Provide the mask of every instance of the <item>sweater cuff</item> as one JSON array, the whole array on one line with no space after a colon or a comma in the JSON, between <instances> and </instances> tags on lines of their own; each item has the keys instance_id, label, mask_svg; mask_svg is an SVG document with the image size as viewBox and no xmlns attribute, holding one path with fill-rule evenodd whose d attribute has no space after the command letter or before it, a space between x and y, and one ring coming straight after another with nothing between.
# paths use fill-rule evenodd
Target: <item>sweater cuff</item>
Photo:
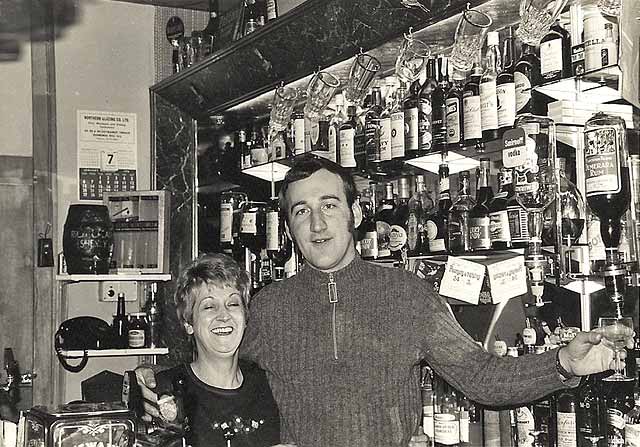
<instances>
[{"instance_id":1,"label":"sweater cuff","mask_svg":"<svg viewBox=\"0 0 640 447\"><path fill-rule=\"evenodd\" d=\"M576 386L580 383L580 377L574 375L566 370L562 365L560 361L559 354L562 348L558 348L556 353L555 360L556 371L562 383L572 388Z\"/></svg>"}]
</instances>

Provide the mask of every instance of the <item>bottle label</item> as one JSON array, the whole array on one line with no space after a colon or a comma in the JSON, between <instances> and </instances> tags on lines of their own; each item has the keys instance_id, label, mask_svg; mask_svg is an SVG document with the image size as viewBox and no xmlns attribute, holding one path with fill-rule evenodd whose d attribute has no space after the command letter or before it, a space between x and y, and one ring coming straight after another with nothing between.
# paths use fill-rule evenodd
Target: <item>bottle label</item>
<instances>
[{"instance_id":1,"label":"bottle label","mask_svg":"<svg viewBox=\"0 0 640 447\"><path fill-rule=\"evenodd\" d=\"M257 218L257 212L244 212L242 216L241 225L241 233L248 234L257 234L257 224L256 226Z\"/></svg>"},{"instance_id":2,"label":"bottle label","mask_svg":"<svg viewBox=\"0 0 640 447\"><path fill-rule=\"evenodd\" d=\"M510 127L514 124L516 112L516 106L515 83L505 83L496 86L497 102L498 126L501 128Z\"/></svg>"},{"instance_id":3,"label":"bottle label","mask_svg":"<svg viewBox=\"0 0 640 447\"><path fill-rule=\"evenodd\" d=\"M220 243L228 243L232 241L232 232L233 210L233 205L230 203L221 203L220 210Z\"/></svg>"},{"instance_id":4,"label":"bottle label","mask_svg":"<svg viewBox=\"0 0 640 447\"><path fill-rule=\"evenodd\" d=\"M600 221L596 218L592 218L589 222L587 228L588 246L589 254L589 258L591 262L595 261L604 260L606 259L606 249L601 235L600 228Z\"/></svg>"},{"instance_id":5,"label":"bottle label","mask_svg":"<svg viewBox=\"0 0 640 447\"><path fill-rule=\"evenodd\" d=\"M388 257L391 255L390 244L390 240L391 226L387 222L378 220L376 223L376 228L378 240L378 257Z\"/></svg>"},{"instance_id":6,"label":"bottle label","mask_svg":"<svg viewBox=\"0 0 640 447\"><path fill-rule=\"evenodd\" d=\"M270 211L266 213L266 251L278 251L280 247L279 246L279 213L276 211Z\"/></svg>"},{"instance_id":7,"label":"bottle label","mask_svg":"<svg viewBox=\"0 0 640 447\"><path fill-rule=\"evenodd\" d=\"M391 116L391 154L392 158L401 158L405 156L405 120L403 111L393 112Z\"/></svg>"},{"instance_id":8,"label":"bottle label","mask_svg":"<svg viewBox=\"0 0 640 447\"><path fill-rule=\"evenodd\" d=\"M423 432L430 440L434 440L434 408L431 404L427 406L423 406Z\"/></svg>"},{"instance_id":9,"label":"bottle label","mask_svg":"<svg viewBox=\"0 0 640 447\"><path fill-rule=\"evenodd\" d=\"M460 422L459 420L460 428L460 435L459 433L461 443L469 443L469 431L470 427L469 422L469 411L462 409L460 411Z\"/></svg>"},{"instance_id":10,"label":"bottle label","mask_svg":"<svg viewBox=\"0 0 640 447\"><path fill-rule=\"evenodd\" d=\"M294 152L296 156L305 152L305 119L303 118L293 119L294 123L292 128L293 134L294 148Z\"/></svg>"},{"instance_id":11,"label":"bottle label","mask_svg":"<svg viewBox=\"0 0 640 447\"><path fill-rule=\"evenodd\" d=\"M142 329L130 329L128 332L128 341L129 347L134 348L141 348L145 346L145 331Z\"/></svg>"},{"instance_id":12,"label":"bottle label","mask_svg":"<svg viewBox=\"0 0 640 447\"><path fill-rule=\"evenodd\" d=\"M273 20L277 18L277 13L276 0L267 0L266 5L267 3L267 21L269 21Z\"/></svg>"},{"instance_id":13,"label":"bottle label","mask_svg":"<svg viewBox=\"0 0 640 447\"><path fill-rule=\"evenodd\" d=\"M419 138L418 121L418 107L411 107L413 108L406 109L404 113L405 125L405 151L417 151L418 149Z\"/></svg>"},{"instance_id":14,"label":"bottle label","mask_svg":"<svg viewBox=\"0 0 640 447\"><path fill-rule=\"evenodd\" d=\"M534 345L536 344L537 336L535 329L531 328L524 328L522 333L523 341L525 345Z\"/></svg>"},{"instance_id":15,"label":"bottle label","mask_svg":"<svg viewBox=\"0 0 640 447\"><path fill-rule=\"evenodd\" d=\"M421 98L419 102L418 115L418 143L420 151L429 151L431 148L433 143L432 124L432 105L431 101L425 98Z\"/></svg>"},{"instance_id":16,"label":"bottle label","mask_svg":"<svg viewBox=\"0 0 640 447\"><path fill-rule=\"evenodd\" d=\"M483 412L483 429L484 447L500 447L500 430L499 411L485 409Z\"/></svg>"},{"instance_id":17,"label":"bottle label","mask_svg":"<svg viewBox=\"0 0 640 447\"><path fill-rule=\"evenodd\" d=\"M625 427L625 437L626 447L640 447L640 423L627 423Z\"/></svg>"},{"instance_id":18,"label":"bottle label","mask_svg":"<svg viewBox=\"0 0 640 447\"><path fill-rule=\"evenodd\" d=\"M436 240L438 229L437 230L437 225L434 221L429 219L425 224L426 228L426 233L428 241L432 241Z\"/></svg>"},{"instance_id":19,"label":"bottle label","mask_svg":"<svg viewBox=\"0 0 640 447\"><path fill-rule=\"evenodd\" d=\"M439 180L440 200L446 199L450 199L450 184L449 177L444 177Z\"/></svg>"},{"instance_id":20,"label":"bottle label","mask_svg":"<svg viewBox=\"0 0 640 447\"><path fill-rule=\"evenodd\" d=\"M562 46L562 39L558 38L544 42L540 44L540 69L542 77L546 80L554 79L562 74L563 67Z\"/></svg>"},{"instance_id":21,"label":"bottle label","mask_svg":"<svg viewBox=\"0 0 640 447\"><path fill-rule=\"evenodd\" d=\"M379 145L380 161L386 161L391 160L392 156L391 149L391 134L392 130L390 117L387 117L380 119Z\"/></svg>"},{"instance_id":22,"label":"bottle label","mask_svg":"<svg viewBox=\"0 0 640 447\"><path fill-rule=\"evenodd\" d=\"M379 118L367 118L365 126L365 149L368 161L376 162L381 161L380 148L380 122Z\"/></svg>"},{"instance_id":23,"label":"bottle label","mask_svg":"<svg viewBox=\"0 0 640 447\"><path fill-rule=\"evenodd\" d=\"M447 231L448 231L449 248L451 252L460 252L465 251L470 248L467 244L468 240L468 235L464 235L465 220L468 220L468 212L464 212L456 216L451 213L450 216L449 223Z\"/></svg>"},{"instance_id":24,"label":"bottle label","mask_svg":"<svg viewBox=\"0 0 640 447\"><path fill-rule=\"evenodd\" d=\"M576 422L576 413L556 412L557 430L557 447L577 447Z\"/></svg>"},{"instance_id":25,"label":"bottle label","mask_svg":"<svg viewBox=\"0 0 640 447\"><path fill-rule=\"evenodd\" d=\"M378 251L378 235L376 231L372 231L370 232L366 232L364 236L360 242L361 255L366 258L377 258L379 254Z\"/></svg>"},{"instance_id":26,"label":"bottle label","mask_svg":"<svg viewBox=\"0 0 640 447\"><path fill-rule=\"evenodd\" d=\"M308 120L306 124L308 124L310 129L310 138L311 148L315 148L317 145L320 135L320 125L319 121L312 120Z\"/></svg>"},{"instance_id":27,"label":"bottle label","mask_svg":"<svg viewBox=\"0 0 640 447\"><path fill-rule=\"evenodd\" d=\"M417 244L418 238L418 217L414 211L410 211L407 221L407 246L410 251L415 250Z\"/></svg>"},{"instance_id":28,"label":"bottle label","mask_svg":"<svg viewBox=\"0 0 640 447\"><path fill-rule=\"evenodd\" d=\"M507 211L509 222L509 230L511 235L511 239L513 243L526 242L529 240L528 221L527 211L518 206L507 207Z\"/></svg>"},{"instance_id":29,"label":"bottle label","mask_svg":"<svg viewBox=\"0 0 640 447\"><path fill-rule=\"evenodd\" d=\"M432 252L442 252L446 251L445 239L435 239L433 240L429 240L428 247L429 245L429 250Z\"/></svg>"},{"instance_id":30,"label":"bottle label","mask_svg":"<svg viewBox=\"0 0 640 447\"><path fill-rule=\"evenodd\" d=\"M335 126L330 126L328 133L328 152L325 157L334 162L338 161L337 160L338 135L338 132Z\"/></svg>"},{"instance_id":31,"label":"bottle label","mask_svg":"<svg viewBox=\"0 0 640 447\"><path fill-rule=\"evenodd\" d=\"M466 140L477 139L482 139L481 110L480 108L481 104L480 96L470 96L472 95L463 97L463 107L464 115L463 124L464 136Z\"/></svg>"},{"instance_id":32,"label":"bottle label","mask_svg":"<svg viewBox=\"0 0 640 447\"><path fill-rule=\"evenodd\" d=\"M339 138L340 146L340 162L341 166L349 168L354 168L358 165L356 165L354 149L355 144L355 129L346 129L344 130L340 130Z\"/></svg>"},{"instance_id":33,"label":"bottle label","mask_svg":"<svg viewBox=\"0 0 640 447\"><path fill-rule=\"evenodd\" d=\"M486 216L487 217L482 217L470 218L469 225L469 233L470 245L472 249L480 250L492 248L491 246L490 217Z\"/></svg>"},{"instance_id":34,"label":"bottle label","mask_svg":"<svg viewBox=\"0 0 640 447\"><path fill-rule=\"evenodd\" d=\"M461 141L460 102L461 101L457 98L450 98L446 100L446 108L447 138L446 140L448 144L455 144Z\"/></svg>"},{"instance_id":35,"label":"bottle label","mask_svg":"<svg viewBox=\"0 0 640 447\"><path fill-rule=\"evenodd\" d=\"M514 74L515 91L516 105L516 114L523 112L525 108L531 99L531 82L528 77L524 74L520 72L516 71Z\"/></svg>"},{"instance_id":36,"label":"bottle label","mask_svg":"<svg viewBox=\"0 0 640 447\"><path fill-rule=\"evenodd\" d=\"M396 252L402 250L406 246L407 242L407 232L402 226L398 225L391 225L389 239L389 247L392 252Z\"/></svg>"},{"instance_id":37,"label":"bottle label","mask_svg":"<svg viewBox=\"0 0 640 447\"><path fill-rule=\"evenodd\" d=\"M506 210L500 210L502 211L492 212L489 217L490 221L490 238L491 242L504 242L508 243L511 242L511 237L509 223L508 214Z\"/></svg>"},{"instance_id":38,"label":"bottle label","mask_svg":"<svg viewBox=\"0 0 640 447\"><path fill-rule=\"evenodd\" d=\"M620 180L620 161L618 157L618 152L620 143L618 133L614 127L609 126L605 126L590 130L585 132L585 175L586 197L616 193L620 192L622 188Z\"/></svg>"},{"instance_id":39,"label":"bottle label","mask_svg":"<svg viewBox=\"0 0 640 447\"><path fill-rule=\"evenodd\" d=\"M483 131L487 130L498 129L497 103L496 86L496 81L493 80L488 82L482 82L480 85L481 118L481 127Z\"/></svg>"},{"instance_id":40,"label":"bottle label","mask_svg":"<svg viewBox=\"0 0 640 447\"><path fill-rule=\"evenodd\" d=\"M437 413L434 416L435 442L444 445L455 445L460 442L459 429L459 422L453 414Z\"/></svg>"},{"instance_id":41,"label":"bottle label","mask_svg":"<svg viewBox=\"0 0 640 447\"><path fill-rule=\"evenodd\" d=\"M514 167L513 173L514 177L514 189L516 193L530 197L535 197L538 193L540 186L540 182L539 182L541 174L537 161L538 156L535 151L536 147L535 141L531 137L526 137L525 147L520 149L520 150L524 152L524 163Z\"/></svg>"},{"instance_id":42,"label":"bottle label","mask_svg":"<svg viewBox=\"0 0 640 447\"><path fill-rule=\"evenodd\" d=\"M517 427L518 447L533 447L534 443L534 438L531 433L535 428L533 413L528 407L520 407L516 409Z\"/></svg>"}]
</instances>

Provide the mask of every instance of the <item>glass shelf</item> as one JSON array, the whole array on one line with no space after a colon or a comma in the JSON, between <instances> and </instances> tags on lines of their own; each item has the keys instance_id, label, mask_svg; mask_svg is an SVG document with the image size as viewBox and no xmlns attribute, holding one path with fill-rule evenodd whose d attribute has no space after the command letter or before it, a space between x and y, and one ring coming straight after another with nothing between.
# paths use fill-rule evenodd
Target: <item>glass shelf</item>
<instances>
[{"instance_id":1,"label":"glass shelf","mask_svg":"<svg viewBox=\"0 0 640 447\"><path fill-rule=\"evenodd\" d=\"M557 100L563 100L582 101L597 104L609 102L622 99L621 89L622 71L618 65L613 65L590 71L573 77L551 82L545 83L535 87L534 90Z\"/></svg>"},{"instance_id":2,"label":"glass shelf","mask_svg":"<svg viewBox=\"0 0 640 447\"><path fill-rule=\"evenodd\" d=\"M135 356L160 355L167 355L170 349L166 348L142 348L120 349L85 350L60 350L60 355L66 358L82 358L86 355L88 357L112 357Z\"/></svg>"},{"instance_id":3,"label":"glass shelf","mask_svg":"<svg viewBox=\"0 0 640 447\"><path fill-rule=\"evenodd\" d=\"M154 281L161 282L170 281L172 278L171 274L135 274L102 274L98 275L90 274L60 274L56 275L56 280L63 282L90 282L113 281Z\"/></svg>"}]
</instances>

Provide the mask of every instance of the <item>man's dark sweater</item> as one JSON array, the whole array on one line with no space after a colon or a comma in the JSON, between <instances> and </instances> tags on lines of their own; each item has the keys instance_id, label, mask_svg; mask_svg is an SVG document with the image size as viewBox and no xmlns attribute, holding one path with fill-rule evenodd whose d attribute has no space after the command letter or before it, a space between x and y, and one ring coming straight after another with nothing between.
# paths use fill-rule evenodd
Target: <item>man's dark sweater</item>
<instances>
[{"instance_id":1,"label":"man's dark sweater","mask_svg":"<svg viewBox=\"0 0 640 447\"><path fill-rule=\"evenodd\" d=\"M318 446L327 447L350 446L377 447L406 446L417 427L420 410L419 375L418 362L423 358L449 383L473 400L485 404L497 405L525 403L564 387L556 368L554 352L520 358L499 358L484 351L456 322L442 298L426 283L410 272L366 263L358 257L346 267L329 275L307 266L292 278L265 288L254 299L240 355L259 363L265 370L281 414L281 441L296 443L299 447ZM333 278L338 301L331 304L328 284Z\"/></svg>"}]
</instances>

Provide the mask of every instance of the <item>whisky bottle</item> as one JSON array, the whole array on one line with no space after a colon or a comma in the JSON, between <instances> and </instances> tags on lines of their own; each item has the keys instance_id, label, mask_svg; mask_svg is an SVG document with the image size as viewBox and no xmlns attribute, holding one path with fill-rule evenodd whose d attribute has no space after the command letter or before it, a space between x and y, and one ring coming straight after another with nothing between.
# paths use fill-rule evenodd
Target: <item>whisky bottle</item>
<instances>
[{"instance_id":1,"label":"whisky bottle","mask_svg":"<svg viewBox=\"0 0 640 447\"><path fill-rule=\"evenodd\" d=\"M393 106L391 112L391 138L390 142L391 146L391 155L394 165L398 162L401 162L405 157L405 114L403 106L405 100L406 90L403 85L401 85L395 92Z\"/></svg>"},{"instance_id":2,"label":"whisky bottle","mask_svg":"<svg viewBox=\"0 0 640 447\"><path fill-rule=\"evenodd\" d=\"M389 246L393 256L397 259L402 259L402 253L407 250L408 231L407 226L409 215L409 209L410 189L409 182L407 177L401 177L398 181L398 198L394 212L392 223L390 230L390 241Z\"/></svg>"},{"instance_id":3,"label":"whisky bottle","mask_svg":"<svg viewBox=\"0 0 640 447\"><path fill-rule=\"evenodd\" d=\"M497 250L510 248L512 244L507 209L507 202L514 197L512 174L511 169L502 167L500 171L499 178L499 190L489 205L490 230L491 248Z\"/></svg>"},{"instance_id":4,"label":"whisky bottle","mask_svg":"<svg viewBox=\"0 0 640 447\"><path fill-rule=\"evenodd\" d=\"M439 191L438 212L430 216L426 222L429 253L443 253L447 251L448 247L447 231L449 219L449 211L452 204L450 191L449 168L447 164L441 164L439 168Z\"/></svg>"},{"instance_id":5,"label":"whisky bottle","mask_svg":"<svg viewBox=\"0 0 640 447\"><path fill-rule=\"evenodd\" d=\"M426 72L426 78L423 83L418 95L418 140L419 152L423 154L431 151L433 147L433 130L432 126L433 110L433 100L432 95L437 88L436 71L437 67L435 58L430 58L427 63Z\"/></svg>"},{"instance_id":6,"label":"whisky bottle","mask_svg":"<svg viewBox=\"0 0 640 447\"><path fill-rule=\"evenodd\" d=\"M559 19L556 19L550 29L540 42L540 73L542 82L551 82L566 78L571 76L571 40L568 31L562 27Z\"/></svg>"},{"instance_id":7,"label":"whisky bottle","mask_svg":"<svg viewBox=\"0 0 640 447\"><path fill-rule=\"evenodd\" d=\"M330 160L340 164L339 153L340 144L339 143L339 135L341 126L346 122L348 118L345 113L344 108L344 97L342 93L337 93L334 98L336 111L331 118L329 123L328 140L328 152L326 156Z\"/></svg>"},{"instance_id":8,"label":"whisky bottle","mask_svg":"<svg viewBox=\"0 0 640 447\"><path fill-rule=\"evenodd\" d=\"M387 89L384 100L384 104L380 113L379 138L380 165L382 170L386 172L389 168L392 157L391 146L391 135L392 131L391 116L394 103L394 87L391 83L389 78L387 84Z\"/></svg>"},{"instance_id":9,"label":"whisky bottle","mask_svg":"<svg viewBox=\"0 0 640 447\"><path fill-rule=\"evenodd\" d=\"M378 239L378 258L387 258L391 257L390 239L391 233L391 226L393 223L393 218L395 209L395 205L393 183L389 182L384 184L384 195L380 205L378 206L375 217L376 221L376 227Z\"/></svg>"},{"instance_id":10,"label":"whisky bottle","mask_svg":"<svg viewBox=\"0 0 640 447\"><path fill-rule=\"evenodd\" d=\"M463 89L463 131L465 146L470 146L479 147L482 143L481 105L479 85L482 74L482 66L480 56L480 51L474 63L472 74Z\"/></svg>"},{"instance_id":11,"label":"whisky bottle","mask_svg":"<svg viewBox=\"0 0 640 447\"><path fill-rule=\"evenodd\" d=\"M434 207L433 201L427 192L423 174L417 174L415 177L415 189L414 193L409 201L409 213L407 219L407 242L408 254L411 256L418 256L429 252L428 241L426 230L426 221L427 217Z\"/></svg>"},{"instance_id":12,"label":"whisky bottle","mask_svg":"<svg viewBox=\"0 0 640 447\"><path fill-rule=\"evenodd\" d=\"M493 191L489 183L490 175L490 160L487 158L481 158L480 163L478 179L478 184L476 192L476 203L470 212L469 229L470 246L472 251L483 250L487 250L491 248L490 218L490 204L493 198Z\"/></svg>"},{"instance_id":13,"label":"whisky bottle","mask_svg":"<svg viewBox=\"0 0 640 447\"><path fill-rule=\"evenodd\" d=\"M433 150L437 152L443 152L447 149L447 144L446 98L449 88L448 58L440 55L437 59L437 67L436 74L437 86L432 94L432 122Z\"/></svg>"},{"instance_id":14,"label":"whisky bottle","mask_svg":"<svg viewBox=\"0 0 640 447\"><path fill-rule=\"evenodd\" d=\"M418 96L420 89L420 84L418 79L410 85L409 92L403 103L405 128L405 154L409 157L414 157L418 154L419 148L419 119Z\"/></svg>"},{"instance_id":15,"label":"whisky bottle","mask_svg":"<svg viewBox=\"0 0 640 447\"><path fill-rule=\"evenodd\" d=\"M470 212L476 203L471 196L469 187L470 177L469 171L463 171L459 173L459 190L457 198L449 211L448 233L449 249L450 253L465 253L471 250L469 229L470 225Z\"/></svg>"},{"instance_id":16,"label":"whisky bottle","mask_svg":"<svg viewBox=\"0 0 640 447\"><path fill-rule=\"evenodd\" d=\"M372 173L377 173L381 170L380 165L383 162L380 147L380 116L383 110L382 103L382 99L380 87L376 84L372 89L371 95L372 101L371 105L365 114L364 119L365 123L364 127L365 139L366 163Z\"/></svg>"},{"instance_id":17,"label":"whisky bottle","mask_svg":"<svg viewBox=\"0 0 640 447\"><path fill-rule=\"evenodd\" d=\"M516 97L516 115L527 113L535 113L532 97L532 89L539 84L540 68L540 64L539 59L535 53L535 47L523 43L521 56L516 64L514 74L514 78Z\"/></svg>"},{"instance_id":18,"label":"whisky bottle","mask_svg":"<svg viewBox=\"0 0 640 447\"><path fill-rule=\"evenodd\" d=\"M502 69L497 78L497 85L496 89L499 136L502 137L505 131L513 127L516 113L514 71L515 65L514 56L514 39L512 35L512 28L508 27L508 36L504 39L503 48L503 54Z\"/></svg>"},{"instance_id":19,"label":"whisky bottle","mask_svg":"<svg viewBox=\"0 0 640 447\"><path fill-rule=\"evenodd\" d=\"M339 135L339 160L341 166L350 170L355 170L357 166L355 158L355 135L357 126L356 115L356 107L352 105L347 107L347 120L340 126Z\"/></svg>"},{"instance_id":20,"label":"whisky bottle","mask_svg":"<svg viewBox=\"0 0 640 447\"><path fill-rule=\"evenodd\" d=\"M606 438L608 447L627 446L632 446L625 439L627 417L634 407L634 396L633 391L635 380L623 381L609 381L601 380L600 387L603 398L603 409L606 415Z\"/></svg>"},{"instance_id":21,"label":"whisky bottle","mask_svg":"<svg viewBox=\"0 0 640 447\"><path fill-rule=\"evenodd\" d=\"M360 203L363 215L363 220L358 229L358 239L360 243L360 253L363 259L372 260L378 258L378 238L376 221L375 216L376 205L375 198L375 183L370 183L369 186L362 191Z\"/></svg>"},{"instance_id":22,"label":"whisky bottle","mask_svg":"<svg viewBox=\"0 0 640 447\"><path fill-rule=\"evenodd\" d=\"M498 139L498 120L496 84L500 66L499 36L497 32L489 32L487 35L487 51L485 57L484 69L480 83L482 137L485 142Z\"/></svg>"},{"instance_id":23,"label":"whisky bottle","mask_svg":"<svg viewBox=\"0 0 640 447\"><path fill-rule=\"evenodd\" d=\"M457 395L455 389L448 384L444 383L442 394L439 397L434 414L434 435L436 447L454 446L458 446L460 442L460 422L457 401Z\"/></svg>"},{"instance_id":24,"label":"whisky bottle","mask_svg":"<svg viewBox=\"0 0 640 447\"><path fill-rule=\"evenodd\" d=\"M576 421L577 443L579 447L605 447L607 443L605 437L605 422L602 416L601 408L602 406L598 383L598 375L590 375L579 387L577 393Z\"/></svg>"},{"instance_id":25,"label":"whisky bottle","mask_svg":"<svg viewBox=\"0 0 640 447\"><path fill-rule=\"evenodd\" d=\"M464 74L454 69L452 77L452 85L447 94L446 101L446 121L447 133L446 137L447 147L448 151L464 150L465 146L464 139L464 124L463 101L463 92Z\"/></svg>"},{"instance_id":26,"label":"whisky bottle","mask_svg":"<svg viewBox=\"0 0 640 447\"><path fill-rule=\"evenodd\" d=\"M577 447L577 421L576 417L577 411L577 398L575 390L571 389L564 389L557 394L556 399L556 411L555 415L556 423L556 447Z\"/></svg>"}]
</instances>

